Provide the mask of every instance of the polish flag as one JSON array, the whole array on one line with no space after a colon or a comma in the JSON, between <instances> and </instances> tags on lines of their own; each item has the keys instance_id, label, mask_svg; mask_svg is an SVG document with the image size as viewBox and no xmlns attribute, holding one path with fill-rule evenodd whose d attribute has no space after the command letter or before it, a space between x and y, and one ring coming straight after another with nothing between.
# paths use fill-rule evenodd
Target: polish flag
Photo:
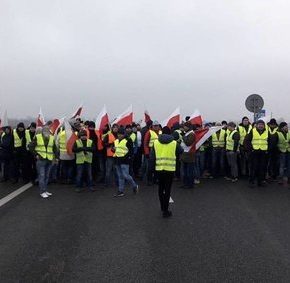
<instances>
[{"instance_id":1,"label":"polish flag","mask_svg":"<svg viewBox=\"0 0 290 283\"><path fill-rule=\"evenodd\" d=\"M39 127L43 127L45 124L44 116L43 115L41 107L36 121L36 125L37 129Z\"/></svg>"},{"instance_id":2,"label":"polish flag","mask_svg":"<svg viewBox=\"0 0 290 283\"><path fill-rule=\"evenodd\" d=\"M61 127L64 122L64 117L59 119L54 119L51 125L50 126L50 130L52 134L56 134L58 129Z\"/></svg>"},{"instance_id":3,"label":"polish flag","mask_svg":"<svg viewBox=\"0 0 290 283\"><path fill-rule=\"evenodd\" d=\"M66 118L64 122L65 127L66 141L67 153L71 155L74 154L72 150L75 142L78 138L74 131L72 130L71 126Z\"/></svg>"},{"instance_id":4,"label":"polish flag","mask_svg":"<svg viewBox=\"0 0 290 283\"><path fill-rule=\"evenodd\" d=\"M113 122L114 124L118 124L120 126L125 126L133 123L133 108L131 104L125 111L116 118Z\"/></svg>"},{"instance_id":5,"label":"polish flag","mask_svg":"<svg viewBox=\"0 0 290 283\"><path fill-rule=\"evenodd\" d=\"M167 127L172 128L172 126L176 123L180 123L180 116L181 118L180 111L180 107L178 107L168 118L163 121L161 125L164 127L165 126L169 126Z\"/></svg>"},{"instance_id":6,"label":"polish flag","mask_svg":"<svg viewBox=\"0 0 290 283\"><path fill-rule=\"evenodd\" d=\"M6 127L9 126L8 121L7 110L6 110L2 113L0 121L0 128Z\"/></svg>"},{"instance_id":7,"label":"polish flag","mask_svg":"<svg viewBox=\"0 0 290 283\"><path fill-rule=\"evenodd\" d=\"M145 119L144 120L147 125L147 122L151 121L151 118L147 110L145 110L144 115L145 115Z\"/></svg>"},{"instance_id":8,"label":"polish flag","mask_svg":"<svg viewBox=\"0 0 290 283\"><path fill-rule=\"evenodd\" d=\"M79 118L81 116L83 109L83 105L80 105L78 109L73 113L71 118Z\"/></svg>"},{"instance_id":9,"label":"polish flag","mask_svg":"<svg viewBox=\"0 0 290 283\"><path fill-rule=\"evenodd\" d=\"M206 140L208 140L213 134L222 129L222 126L214 126L216 127L205 128L195 131L195 133L196 141L193 149L191 150L193 151L197 150L201 147L200 146L204 144Z\"/></svg>"},{"instance_id":10,"label":"polish flag","mask_svg":"<svg viewBox=\"0 0 290 283\"><path fill-rule=\"evenodd\" d=\"M104 129L105 125L109 124L109 119L107 111L106 106L104 105L96 120L96 130L102 131Z\"/></svg>"},{"instance_id":11,"label":"polish flag","mask_svg":"<svg viewBox=\"0 0 290 283\"><path fill-rule=\"evenodd\" d=\"M193 114L190 117L189 121L191 124L198 125L202 125L202 117L199 111L200 110L195 110Z\"/></svg>"}]
</instances>

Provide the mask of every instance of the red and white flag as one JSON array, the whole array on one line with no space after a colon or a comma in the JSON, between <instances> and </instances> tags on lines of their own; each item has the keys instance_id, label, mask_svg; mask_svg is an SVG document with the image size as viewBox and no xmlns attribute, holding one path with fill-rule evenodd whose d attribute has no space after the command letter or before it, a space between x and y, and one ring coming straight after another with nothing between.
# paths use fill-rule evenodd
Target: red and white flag
<instances>
[{"instance_id":1,"label":"red and white flag","mask_svg":"<svg viewBox=\"0 0 290 283\"><path fill-rule=\"evenodd\" d=\"M206 140L207 140L215 133L221 129L222 129L222 126L214 126L216 127L205 128L195 131L196 142L195 143L195 148L193 149L197 150L201 147L200 146L204 144Z\"/></svg>"},{"instance_id":2,"label":"red and white flag","mask_svg":"<svg viewBox=\"0 0 290 283\"><path fill-rule=\"evenodd\" d=\"M104 105L96 120L96 130L102 131L104 129L105 125L109 124L109 119L107 111L106 106Z\"/></svg>"},{"instance_id":3,"label":"red and white flag","mask_svg":"<svg viewBox=\"0 0 290 283\"><path fill-rule=\"evenodd\" d=\"M196 109L192 115L190 117L189 121L191 124L198 125L202 125L203 119L202 121L202 117L199 111L199 110Z\"/></svg>"},{"instance_id":4,"label":"red and white flag","mask_svg":"<svg viewBox=\"0 0 290 283\"><path fill-rule=\"evenodd\" d=\"M145 109L144 114L145 117L144 120L147 125L147 122L151 121L151 118L148 111L146 110Z\"/></svg>"},{"instance_id":5,"label":"red and white flag","mask_svg":"<svg viewBox=\"0 0 290 283\"><path fill-rule=\"evenodd\" d=\"M73 153L72 149L75 142L78 138L74 131L72 129L70 124L67 119L65 119L64 124L65 126L66 142L67 153L69 154L73 154Z\"/></svg>"},{"instance_id":6,"label":"red and white flag","mask_svg":"<svg viewBox=\"0 0 290 283\"><path fill-rule=\"evenodd\" d=\"M71 118L79 118L81 116L83 109L83 105L80 105L78 109L73 113Z\"/></svg>"},{"instance_id":7,"label":"red and white flag","mask_svg":"<svg viewBox=\"0 0 290 283\"><path fill-rule=\"evenodd\" d=\"M2 113L0 121L0 128L6 127L9 126L7 112L7 110L6 110Z\"/></svg>"},{"instance_id":8,"label":"red and white flag","mask_svg":"<svg viewBox=\"0 0 290 283\"><path fill-rule=\"evenodd\" d=\"M39 127L43 127L45 125L45 121L44 116L42 112L42 111L41 107L36 121L36 125L37 129Z\"/></svg>"},{"instance_id":9,"label":"red and white flag","mask_svg":"<svg viewBox=\"0 0 290 283\"><path fill-rule=\"evenodd\" d=\"M174 112L166 119L161 123L162 127L167 126L170 128L172 128L172 126L176 123L180 123L180 116L181 118L180 111L180 107L176 108Z\"/></svg>"},{"instance_id":10,"label":"red and white flag","mask_svg":"<svg viewBox=\"0 0 290 283\"><path fill-rule=\"evenodd\" d=\"M118 124L120 126L125 126L133 123L133 108L131 104L125 111L116 118L113 122L114 124Z\"/></svg>"},{"instance_id":11,"label":"red and white flag","mask_svg":"<svg viewBox=\"0 0 290 283\"><path fill-rule=\"evenodd\" d=\"M59 119L54 119L51 125L50 126L50 130L52 134L56 134L58 129L61 127L64 122L65 117L64 119L64 117Z\"/></svg>"}]
</instances>

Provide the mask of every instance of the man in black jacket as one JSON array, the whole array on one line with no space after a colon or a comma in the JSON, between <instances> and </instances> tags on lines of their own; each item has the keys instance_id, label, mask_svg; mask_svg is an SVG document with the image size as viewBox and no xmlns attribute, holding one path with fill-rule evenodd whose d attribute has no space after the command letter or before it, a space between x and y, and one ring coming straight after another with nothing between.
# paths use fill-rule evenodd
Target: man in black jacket
<instances>
[{"instance_id":1,"label":"man in black jacket","mask_svg":"<svg viewBox=\"0 0 290 283\"><path fill-rule=\"evenodd\" d=\"M11 161L13 157L13 155L14 141L11 127L8 126L3 128L3 132L0 138L0 160L2 175L1 182L5 182L9 180L11 176Z\"/></svg>"}]
</instances>

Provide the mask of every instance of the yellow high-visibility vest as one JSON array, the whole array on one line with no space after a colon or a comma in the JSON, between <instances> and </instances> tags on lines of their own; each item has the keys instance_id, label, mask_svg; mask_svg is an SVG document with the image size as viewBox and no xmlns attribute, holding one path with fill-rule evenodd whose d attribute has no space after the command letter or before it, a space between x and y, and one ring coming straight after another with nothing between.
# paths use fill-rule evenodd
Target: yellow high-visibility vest
<instances>
[{"instance_id":1,"label":"yellow high-visibility vest","mask_svg":"<svg viewBox=\"0 0 290 283\"><path fill-rule=\"evenodd\" d=\"M250 133L252 129L252 125L249 125L248 130L247 132L244 126L240 126L238 127L240 136L240 144L243 145L244 141L246 135Z\"/></svg>"},{"instance_id":2,"label":"yellow high-visibility vest","mask_svg":"<svg viewBox=\"0 0 290 283\"><path fill-rule=\"evenodd\" d=\"M254 128L252 134L253 132L252 145L252 146L254 150L258 150L267 151L268 149L268 140L269 132L266 130L260 135L256 128Z\"/></svg>"},{"instance_id":3,"label":"yellow high-visibility vest","mask_svg":"<svg viewBox=\"0 0 290 283\"><path fill-rule=\"evenodd\" d=\"M62 130L59 134L59 150L61 154L65 154L67 153L66 140L66 135L65 130Z\"/></svg>"},{"instance_id":4,"label":"yellow high-visibility vest","mask_svg":"<svg viewBox=\"0 0 290 283\"><path fill-rule=\"evenodd\" d=\"M212 144L214 148L224 148L225 144L225 138L226 132L223 128L222 130L221 128L220 133L218 138L217 133L214 133L212 136Z\"/></svg>"},{"instance_id":5,"label":"yellow high-visibility vest","mask_svg":"<svg viewBox=\"0 0 290 283\"><path fill-rule=\"evenodd\" d=\"M272 130L269 126L268 129L270 135L275 135L273 134L277 133L278 129L278 127L277 127L273 129Z\"/></svg>"},{"instance_id":6,"label":"yellow high-visibility vest","mask_svg":"<svg viewBox=\"0 0 290 283\"><path fill-rule=\"evenodd\" d=\"M282 132L277 132L278 134L278 142L277 146L280 152L285 153L288 151L290 151L289 138L290 138L289 133L286 134L286 138Z\"/></svg>"},{"instance_id":7,"label":"yellow high-visibility vest","mask_svg":"<svg viewBox=\"0 0 290 283\"><path fill-rule=\"evenodd\" d=\"M42 134L37 134L36 136L37 144L35 150L39 156L40 155L43 159L53 160L54 156L53 152L54 138L51 134L46 148Z\"/></svg>"},{"instance_id":8,"label":"yellow high-visibility vest","mask_svg":"<svg viewBox=\"0 0 290 283\"><path fill-rule=\"evenodd\" d=\"M132 132L130 136L131 139L134 145L135 142L137 137L136 133Z\"/></svg>"},{"instance_id":9,"label":"yellow high-visibility vest","mask_svg":"<svg viewBox=\"0 0 290 283\"><path fill-rule=\"evenodd\" d=\"M14 142L14 147L17 148L21 147L22 145L22 139L20 139L18 134L16 130L16 129L13 130Z\"/></svg>"},{"instance_id":10,"label":"yellow high-visibility vest","mask_svg":"<svg viewBox=\"0 0 290 283\"><path fill-rule=\"evenodd\" d=\"M32 140L30 135L30 131L28 129L26 130L25 131L26 143L26 147L27 149ZM35 132L34 135L35 137Z\"/></svg>"},{"instance_id":11,"label":"yellow high-visibility vest","mask_svg":"<svg viewBox=\"0 0 290 283\"><path fill-rule=\"evenodd\" d=\"M153 145L155 150L156 161L155 170L158 171L169 171L174 172L176 169L176 150L177 142L173 141L167 144L163 144L156 140Z\"/></svg>"},{"instance_id":12,"label":"yellow high-visibility vest","mask_svg":"<svg viewBox=\"0 0 290 283\"><path fill-rule=\"evenodd\" d=\"M233 136L236 132L237 134L237 130L234 130L228 134L226 140L226 150L231 151L235 150L234 149L234 141Z\"/></svg>"},{"instance_id":13,"label":"yellow high-visibility vest","mask_svg":"<svg viewBox=\"0 0 290 283\"><path fill-rule=\"evenodd\" d=\"M149 146L150 148L153 147L154 142L157 140L158 140L158 135L155 131L151 130L149 130L150 132L150 137Z\"/></svg>"},{"instance_id":14,"label":"yellow high-visibility vest","mask_svg":"<svg viewBox=\"0 0 290 283\"><path fill-rule=\"evenodd\" d=\"M114 157L124 157L129 151L128 147L127 146L127 138L126 140L125 138L120 141L118 140L120 139L116 139L114 142L115 150Z\"/></svg>"},{"instance_id":15,"label":"yellow high-visibility vest","mask_svg":"<svg viewBox=\"0 0 290 283\"><path fill-rule=\"evenodd\" d=\"M76 153L76 164L80 164L89 163L91 164L93 159L93 153L91 152L86 152L86 155L83 151ZM77 139L76 142L77 148L80 148L84 146L82 141L81 139ZM87 138L87 143L86 147L92 148L92 140L88 139Z\"/></svg>"}]
</instances>

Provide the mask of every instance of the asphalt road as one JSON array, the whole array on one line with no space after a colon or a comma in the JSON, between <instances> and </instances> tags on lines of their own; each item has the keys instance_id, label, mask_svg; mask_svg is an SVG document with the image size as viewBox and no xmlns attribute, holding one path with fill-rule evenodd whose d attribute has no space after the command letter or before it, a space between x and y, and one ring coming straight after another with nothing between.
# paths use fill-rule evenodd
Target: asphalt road
<instances>
[{"instance_id":1,"label":"asphalt road","mask_svg":"<svg viewBox=\"0 0 290 283\"><path fill-rule=\"evenodd\" d=\"M184 190L179 188L180 183L175 183L172 195L175 202L172 206L173 218L163 219L160 214L156 187L141 186L139 195L134 196L129 190L124 198L113 198L114 189L104 189L98 188L96 192L75 193L72 187L57 185L51 187L52 197L47 200L40 199L35 187L30 189L0 208L0 282L7 282L290 282L290 190L276 184L260 189L249 189L245 181L234 184L221 180L208 180L194 190ZM1 184L0 191L4 192L6 185Z\"/></svg>"}]
</instances>

